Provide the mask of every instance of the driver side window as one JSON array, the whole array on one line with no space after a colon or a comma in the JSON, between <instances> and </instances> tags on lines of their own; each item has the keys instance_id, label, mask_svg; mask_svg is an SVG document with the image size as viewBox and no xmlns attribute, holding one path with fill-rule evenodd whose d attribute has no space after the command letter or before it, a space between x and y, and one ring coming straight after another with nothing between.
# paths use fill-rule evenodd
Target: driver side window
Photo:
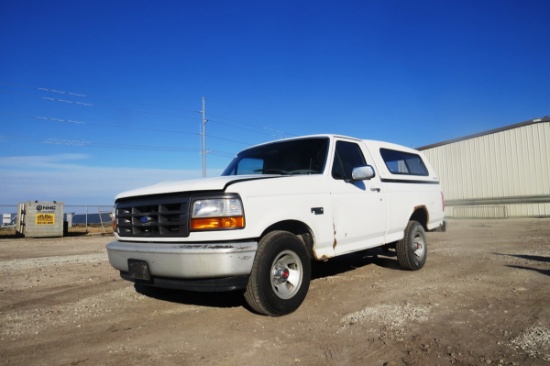
<instances>
[{"instance_id":1,"label":"driver side window","mask_svg":"<svg viewBox=\"0 0 550 366\"><path fill-rule=\"evenodd\" d=\"M352 172L353 168L367 165L365 159L359 146L355 143L344 141L337 141L335 154L332 169L332 178L337 179L348 180L352 178Z\"/></svg>"}]
</instances>

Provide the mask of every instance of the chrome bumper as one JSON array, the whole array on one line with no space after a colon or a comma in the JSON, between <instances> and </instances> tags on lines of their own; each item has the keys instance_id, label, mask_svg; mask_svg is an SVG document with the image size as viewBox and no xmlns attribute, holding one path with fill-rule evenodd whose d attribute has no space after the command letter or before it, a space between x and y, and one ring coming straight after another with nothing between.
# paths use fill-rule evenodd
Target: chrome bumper
<instances>
[{"instance_id":1,"label":"chrome bumper","mask_svg":"<svg viewBox=\"0 0 550 366\"><path fill-rule=\"evenodd\" d=\"M107 244L107 251L110 264L116 269L122 272L128 272L128 260L133 259L147 262L151 276L156 277L167 277L177 279L194 279L239 276L250 274L257 247L257 242L204 244L198 243L147 243L115 241Z\"/></svg>"}]
</instances>

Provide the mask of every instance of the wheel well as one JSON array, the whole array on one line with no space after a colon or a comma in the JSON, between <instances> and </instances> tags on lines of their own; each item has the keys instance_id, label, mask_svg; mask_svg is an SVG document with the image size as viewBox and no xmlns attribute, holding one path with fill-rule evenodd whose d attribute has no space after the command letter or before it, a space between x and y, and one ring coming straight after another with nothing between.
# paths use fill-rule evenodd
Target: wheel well
<instances>
[{"instance_id":1,"label":"wheel well","mask_svg":"<svg viewBox=\"0 0 550 366\"><path fill-rule=\"evenodd\" d=\"M409 220L410 221L416 221L420 223L426 231L428 230L427 226L429 215L426 207L424 206L417 206L414 211Z\"/></svg>"},{"instance_id":2,"label":"wheel well","mask_svg":"<svg viewBox=\"0 0 550 366\"><path fill-rule=\"evenodd\" d=\"M286 220L274 224L269 227L262 233L261 238L270 232L277 230L281 230L289 232L297 236L304 244L306 248L311 259L314 258L313 249L313 238L311 229L307 225L302 222L295 220Z\"/></svg>"}]
</instances>

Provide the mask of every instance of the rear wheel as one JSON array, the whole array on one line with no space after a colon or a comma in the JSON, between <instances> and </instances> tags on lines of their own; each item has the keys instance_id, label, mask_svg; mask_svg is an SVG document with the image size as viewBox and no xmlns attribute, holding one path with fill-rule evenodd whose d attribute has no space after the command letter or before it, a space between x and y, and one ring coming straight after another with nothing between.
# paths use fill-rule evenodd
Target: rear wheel
<instances>
[{"instance_id":1,"label":"rear wheel","mask_svg":"<svg viewBox=\"0 0 550 366\"><path fill-rule=\"evenodd\" d=\"M279 316L291 313L301 305L309 288L311 273L311 262L304 244L294 235L285 231L273 231L260 240L245 294L246 301L253 309L259 313L272 316Z\"/></svg>"},{"instance_id":2,"label":"rear wheel","mask_svg":"<svg viewBox=\"0 0 550 366\"><path fill-rule=\"evenodd\" d=\"M409 221L409 222L405 230L404 238L396 243L396 252L398 261L401 267L408 270L417 270L423 267L427 258L427 241L424 229L420 223L416 221Z\"/></svg>"}]
</instances>

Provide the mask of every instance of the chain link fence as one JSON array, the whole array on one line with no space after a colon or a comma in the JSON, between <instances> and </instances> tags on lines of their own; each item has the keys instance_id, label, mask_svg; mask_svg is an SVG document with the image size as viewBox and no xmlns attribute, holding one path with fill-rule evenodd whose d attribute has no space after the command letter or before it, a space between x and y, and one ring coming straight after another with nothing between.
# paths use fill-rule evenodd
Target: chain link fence
<instances>
[{"instance_id":1,"label":"chain link fence","mask_svg":"<svg viewBox=\"0 0 550 366\"><path fill-rule=\"evenodd\" d=\"M114 206L110 205L64 205L64 221L66 229L66 234L77 233L113 233L112 224ZM19 213L19 205L15 204L0 204L0 212L2 219L0 229L7 232L12 231L15 233L17 229L16 227L17 217Z\"/></svg>"}]
</instances>

